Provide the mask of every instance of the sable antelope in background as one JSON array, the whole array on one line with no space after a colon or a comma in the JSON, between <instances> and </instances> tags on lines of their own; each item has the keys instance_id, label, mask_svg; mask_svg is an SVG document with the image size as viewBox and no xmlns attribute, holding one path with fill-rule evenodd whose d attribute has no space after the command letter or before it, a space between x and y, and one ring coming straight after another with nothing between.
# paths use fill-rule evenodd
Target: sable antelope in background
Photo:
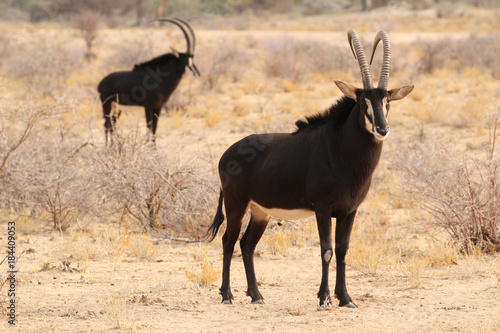
<instances>
[{"instance_id":1,"label":"sable antelope in background","mask_svg":"<svg viewBox=\"0 0 500 333\"><path fill-rule=\"evenodd\" d=\"M348 33L348 40L360 66L364 89L339 81L334 81L345 96L323 113L297 121L297 131L290 133L251 135L233 144L222 156L219 163L219 173L222 185L217 213L208 231L212 241L225 218L221 208L224 201L227 218L227 226L223 239L223 267L221 293L223 303L231 304L233 299L230 287L230 267L234 246L238 238L244 215L250 209L251 219L240 243L248 284L247 295L252 298L252 303L263 303L263 298L258 289L253 260L254 250L271 217L288 220L316 215L321 247L322 277L318 294L320 307L331 307L331 300L328 279L329 265L333 255L332 240L332 217L336 218L335 236L336 276L335 296L340 300L339 306L356 307L346 289L345 276L345 258L349 245L350 236L357 209L366 196L371 183L372 175L381 155L383 141L389 133L387 118L390 101L402 99L413 90L412 84L387 91L391 62L389 41L384 31L377 33L372 50L372 58L378 44L382 39L384 48L383 62L378 88L373 87L369 66L355 31L351 29Z\"/></svg>"},{"instance_id":2,"label":"sable antelope in background","mask_svg":"<svg viewBox=\"0 0 500 333\"><path fill-rule=\"evenodd\" d=\"M132 71L115 72L108 75L99 83L98 88L103 107L103 112L105 120L105 125L106 146L108 142L108 134L112 134L120 112L116 112L117 104L143 106L145 111L147 126L153 136L152 140L154 145L157 124L161 109L178 85L185 71L186 65L196 78L200 76L198 69L193 62L194 52L196 44L196 37L190 24L181 18L160 18L159 21L168 21L178 26L182 31L186 39L187 49L185 53L180 53L172 48L172 53L165 54L143 63L135 65ZM192 39L190 39L184 25L190 32Z\"/></svg>"}]
</instances>

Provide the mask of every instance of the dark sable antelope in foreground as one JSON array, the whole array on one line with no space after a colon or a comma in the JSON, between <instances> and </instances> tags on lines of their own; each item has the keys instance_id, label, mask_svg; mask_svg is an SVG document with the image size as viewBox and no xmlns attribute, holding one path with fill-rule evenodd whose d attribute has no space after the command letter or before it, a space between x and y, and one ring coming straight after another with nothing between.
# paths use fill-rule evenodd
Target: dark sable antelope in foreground
<instances>
[{"instance_id":1,"label":"dark sable antelope in foreground","mask_svg":"<svg viewBox=\"0 0 500 333\"><path fill-rule=\"evenodd\" d=\"M322 278L318 294L320 307L331 307L331 300L328 279L329 265L333 255L332 240L332 217L336 218L335 236L336 276L335 296L340 300L340 306L356 307L346 289L345 276L345 258L349 245L350 236L357 209L366 196L370 186L372 175L381 155L383 141L389 133L387 118L390 101L402 99L412 91L413 86L409 85L387 91L390 68L390 46L386 33L382 31L377 34L373 45L372 58L379 40L383 40L384 52L380 80L377 88L373 87L370 70L361 45L354 30L349 30L348 40L360 66L364 89L339 81L334 81L345 96L325 112L296 123L298 129L293 133L251 135L233 144L222 156L219 163L219 170L222 186L217 213L209 230L213 240L225 218L221 208L224 201L227 218L227 227L223 239L223 273L220 291L223 303L232 303L233 296L230 289L230 264L235 244L238 238L244 215L250 209L251 219L240 243L248 284L247 295L252 297L252 303L263 303L263 298L258 289L253 260L255 247L264 232L271 217L287 220L303 218L315 215L321 244Z\"/></svg>"},{"instance_id":2,"label":"dark sable antelope in foreground","mask_svg":"<svg viewBox=\"0 0 500 333\"><path fill-rule=\"evenodd\" d=\"M179 18L161 18L160 21L168 21L178 26L182 31L186 39L187 49L185 53L179 53L174 48L172 53L165 54L143 63L135 65L132 71L115 72L108 75L99 83L98 88L103 107L105 123L106 146L108 142L108 135L113 133L116 121L121 112L116 112L117 104L143 106L145 110L147 126L153 136L152 140L154 145L157 124L161 109L178 85L187 67L191 70L194 76L199 77L199 72L193 62L194 52L196 44L196 38L193 30L189 23ZM191 41L184 26L188 29L191 35Z\"/></svg>"}]
</instances>

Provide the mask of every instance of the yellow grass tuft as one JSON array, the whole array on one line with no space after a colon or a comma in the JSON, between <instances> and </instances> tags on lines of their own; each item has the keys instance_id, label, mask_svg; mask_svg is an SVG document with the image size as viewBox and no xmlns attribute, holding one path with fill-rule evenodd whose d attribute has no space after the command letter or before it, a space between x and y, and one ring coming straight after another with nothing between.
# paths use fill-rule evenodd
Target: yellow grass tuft
<instances>
[{"instance_id":1,"label":"yellow grass tuft","mask_svg":"<svg viewBox=\"0 0 500 333\"><path fill-rule=\"evenodd\" d=\"M456 244L449 244L443 241L434 241L426 252L426 258L431 266L435 267L439 267L452 265L457 264L459 255L458 257L459 250Z\"/></svg>"},{"instance_id":2,"label":"yellow grass tuft","mask_svg":"<svg viewBox=\"0 0 500 333\"><path fill-rule=\"evenodd\" d=\"M282 228L277 228L273 235L265 236L264 243L271 253L276 255L286 255L287 251L290 247L295 237L291 234L287 234Z\"/></svg>"},{"instance_id":3,"label":"yellow grass tuft","mask_svg":"<svg viewBox=\"0 0 500 333\"><path fill-rule=\"evenodd\" d=\"M150 235L139 235L141 236L134 237L130 245L129 250L130 255L135 257L140 260L154 261L158 258L159 252L158 247L153 244Z\"/></svg>"},{"instance_id":4,"label":"yellow grass tuft","mask_svg":"<svg viewBox=\"0 0 500 333\"><path fill-rule=\"evenodd\" d=\"M379 246L375 244L371 246L359 241L356 245L351 247L348 254L347 259L349 266L350 266L364 274L375 275L377 271L381 265L387 262L387 258L384 249Z\"/></svg>"},{"instance_id":5,"label":"yellow grass tuft","mask_svg":"<svg viewBox=\"0 0 500 333\"><path fill-rule=\"evenodd\" d=\"M415 288L419 288L422 286L424 273L429 266L429 262L428 258L423 258L413 257L408 262L404 263L403 270L408 280L410 287Z\"/></svg>"},{"instance_id":6,"label":"yellow grass tuft","mask_svg":"<svg viewBox=\"0 0 500 333\"><path fill-rule=\"evenodd\" d=\"M122 297L112 294L104 299L104 303L105 305L104 310L107 314L106 318L109 320L114 329L135 331L139 328L136 314L135 313L135 306L132 306Z\"/></svg>"},{"instance_id":7,"label":"yellow grass tuft","mask_svg":"<svg viewBox=\"0 0 500 333\"><path fill-rule=\"evenodd\" d=\"M23 214L18 218L15 220L16 232L20 235L26 235L35 234L39 232L40 230L39 226L35 218L30 217L28 212L27 214Z\"/></svg>"},{"instance_id":8,"label":"yellow grass tuft","mask_svg":"<svg viewBox=\"0 0 500 333\"><path fill-rule=\"evenodd\" d=\"M217 124L223 119L223 113L219 111L208 111L205 116L204 121L205 119L205 124L210 128L214 127Z\"/></svg>"},{"instance_id":9,"label":"yellow grass tuft","mask_svg":"<svg viewBox=\"0 0 500 333\"><path fill-rule=\"evenodd\" d=\"M214 266L208 261L207 254L207 250L205 250L201 259L201 265L199 273L195 268L188 269L185 267L184 271L187 278L192 282L196 284L201 287L207 287L216 281L219 277L219 270L214 268Z\"/></svg>"}]
</instances>

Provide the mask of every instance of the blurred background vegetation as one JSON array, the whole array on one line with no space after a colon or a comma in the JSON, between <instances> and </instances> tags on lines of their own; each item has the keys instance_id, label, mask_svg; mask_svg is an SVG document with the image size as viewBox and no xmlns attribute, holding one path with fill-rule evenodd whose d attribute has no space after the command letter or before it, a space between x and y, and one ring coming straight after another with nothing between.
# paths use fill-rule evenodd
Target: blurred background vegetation
<instances>
[{"instance_id":1,"label":"blurred background vegetation","mask_svg":"<svg viewBox=\"0 0 500 333\"><path fill-rule=\"evenodd\" d=\"M496 0L280 0L276 1L272 0L73 0L1 0L0 5L0 20L33 22L54 21L66 21L83 11L91 11L103 17L109 26L125 26L138 25L147 21L156 16L169 15L173 14L192 18L207 15L228 16L251 13L256 14L272 14L313 15L344 12L367 11L386 6L399 6L415 10L423 10L438 6L466 6L482 8L500 7L500 1Z\"/></svg>"}]
</instances>

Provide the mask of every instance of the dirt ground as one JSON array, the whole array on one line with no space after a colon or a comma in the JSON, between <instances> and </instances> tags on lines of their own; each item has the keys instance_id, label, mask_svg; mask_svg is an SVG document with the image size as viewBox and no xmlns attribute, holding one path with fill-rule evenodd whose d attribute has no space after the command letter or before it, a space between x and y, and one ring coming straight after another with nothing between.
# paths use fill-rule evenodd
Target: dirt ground
<instances>
[{"instance_id":1,"label":"dirt ground","mask_svg":"<svg viewBox=\"0 0 500 333\"><path fill-rule=\"evenodd\" d=\"M185 270L193 268L202 254L219 269L221 260L220 239L210 244L186 244L160 240L161 250L157 260L150 262L127 258L89 261L85 269L72 262L66 266L53 260L54 268L44 271L37 271L49 252L54 257L53 245L57 247L62 240L47 241L49 237L31 236L20 241L19 248L36 249L34 253L24 254L18 264L21 271L17 285L18 303L16 328L9 326L4 315L0 321L0 330L25 332L102 331L138 330L148 332L258 332L333 332L347 330L353 332L498 332L500 328L500 257L462 259L455 265L440 269L428 269L423 276L421 286L417 288L409 287L407 277L397 268L388 268L376 276L363 274L347 267L347 283L351 296L359 307L355 309L340 308L336 306L329 310L319 310L316 296L320 279L320 266L319 245L290 248L284 256L260 252L256 259L256 268L261 291L265 298L265 305L253 305L245 294L246 282L241 255L236 254L232 266L232 286L235 300L233 305L222 305L218 293L220 279L206 287L200 287L186 278ZM334 282L334 264L330 281Z\"/></svg>"}]
</instances>

